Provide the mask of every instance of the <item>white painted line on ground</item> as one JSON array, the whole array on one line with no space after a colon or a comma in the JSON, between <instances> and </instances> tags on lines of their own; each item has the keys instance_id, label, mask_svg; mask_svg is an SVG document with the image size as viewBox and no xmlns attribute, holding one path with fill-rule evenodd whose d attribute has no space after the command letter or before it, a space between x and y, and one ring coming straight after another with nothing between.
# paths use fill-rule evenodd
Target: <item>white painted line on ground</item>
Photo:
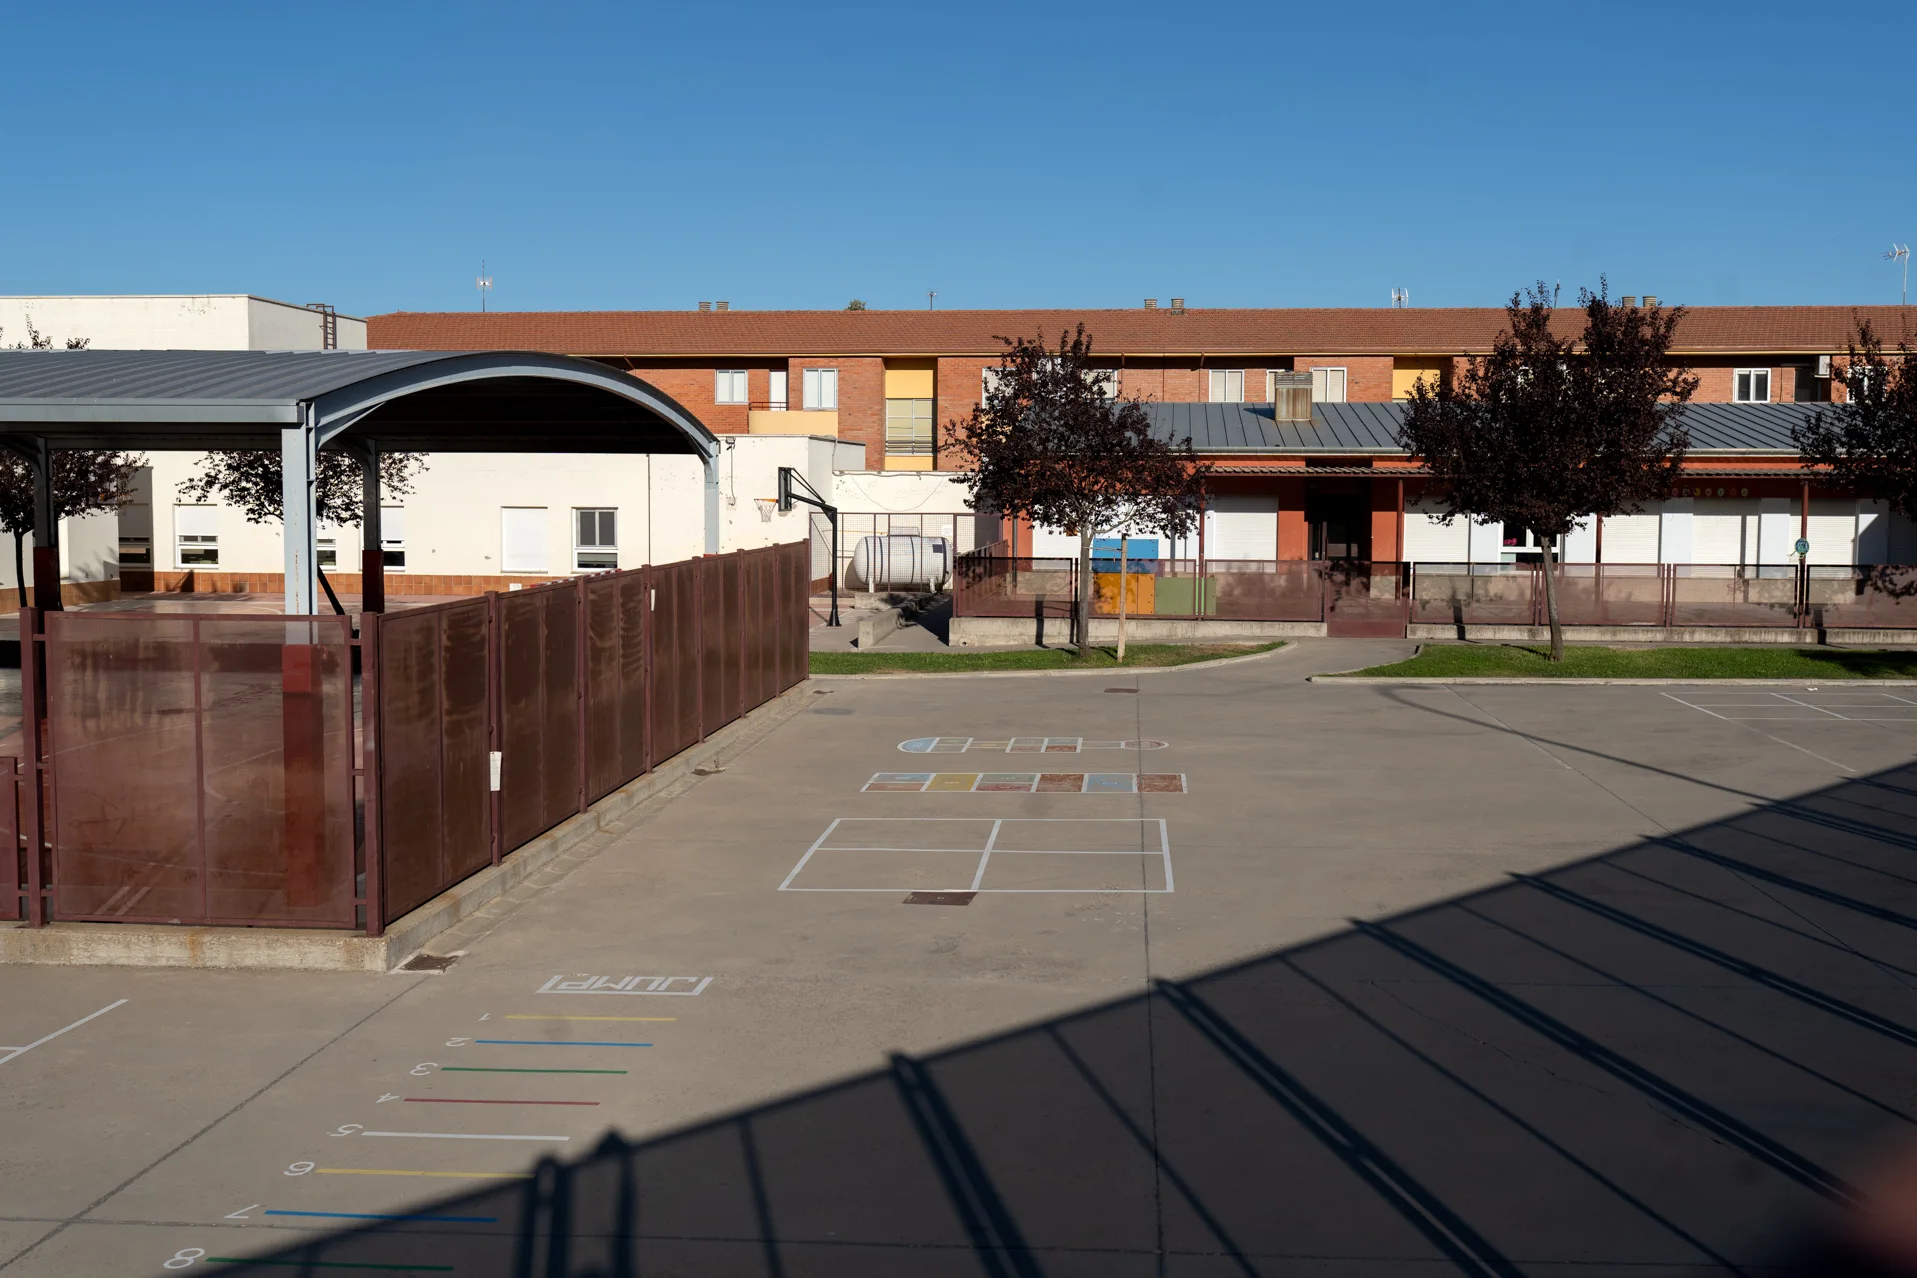
<instances>
[{"instance_id":1,"label":"white painted line on ground","mask_svg":"<svg viewBox=\"0 0 1917 1278\"><path fill-rule=\"evenodd\" d=\"M1797 699L1782 693L1771 694L1783 701L1815 710L1841 720L1848 717L1826 707L1814 705Z\"/></svg>"},{"instance_id":2,"label":"white painted line on ground","mask_svg":"<svg viewBox=\"0 0 1917 1278\"><path fill-rule=\"evenodd\" d=\"M130 1000L123 998L37 1040L22 1047L4 1047L0 1049L5 1055L0 1057L0 1065L4 1065L14 1059L94 1019L123 1005Z\"/></svg>"},{"instance_id":3,"label":"white painted line on ground","mask_svg":"<svg viewBox=\"0 0 1917 1278\"><path fill-rule=\"evenodd\" d=\"M1169 844L1168 822L1162 818L958 818L936 817L885 818L835 818L825 832L812 844L776 890L790 892L847 893L907 893L921 891L964 892L991 894L1166 894L1175 891ZM881 853L908 856L931 852L980 856L969 885L931 888L921 884L907 887L827 887L795 886L794 881L816 855L839 853ZM985 876L993 857L1058 856L1123 857L1156 857L1164 867L1164 888L1120 888L1098 887L1039 889L985 887ZM836 829L863 822L909 822L960 822L991 823L982 847L942 848L879 846L828 846L827 840ZM1123 823L1138 833L1137 842L1125 847L1087 848L1006 847L1000 844L1008 826L1033 825L1086 825ZM1144 847L1143 826L1157 825L1158 848Z\"/></svg>"},{"instance_id":4,"label":"white painted line on ground","mask_svg":"<svg viewBox=\"0 0 1917 1278\"><path fill-rule=\"evenodd\" d=\"M1848 773L1856 774L1858 770L1755 727L1738 718L1716 714L1707 708L1695 704L1668 692L1660 692L1662 696L1693 709L1699 710L1723 721L1733 723L1774 742L1788 747Z\"/></svg>"},{"instance_id":5,"label":"white painted line on ground","mask_svg":"<svg viewBox=\"0 0 1917 1278\"><path fill-rule=\"evenodd\" d=\"M781 884L779 890L787 890L792 881L803 869L812 856L840 824L843 818L835 818L823 833L813 843Z\"/></svg>"},{"instance_id":6,"label":"white painted line on ground","mask_svg":"<svg viewBox=\"0 0 1917 1278\"><path fill-rule=\"evenodd\" d=\"M1002 820L994 820L991 831L977 867L971 887L973 891L978 891L1002 826Z\"/></svg>"}]
</instances>

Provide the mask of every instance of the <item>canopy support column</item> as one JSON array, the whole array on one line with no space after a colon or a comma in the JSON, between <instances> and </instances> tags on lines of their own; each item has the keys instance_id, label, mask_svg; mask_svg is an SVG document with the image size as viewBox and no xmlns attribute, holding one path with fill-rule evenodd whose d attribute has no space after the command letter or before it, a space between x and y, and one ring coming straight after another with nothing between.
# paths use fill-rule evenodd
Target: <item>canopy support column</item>
<instances>
[{"instance_id":1,"label":"canopy support column","mask_svg":"<svg viewBox=\"0 0 1917 1278\"><path fill-rule=\"evenodd\" d=\"M34 481L34 521L32 561L33 606L45 611L62 610L60 572L59 525L52 487L53 451L44 437L25 437L30 447Z\"/></svg>"},{"instance_id":2,"label":"canopy support column","mask_svg":"<svg viewBox=\"0 0 1917 1278\"><path fill-rule=\"evenodd\" d=\"M367 439L361 444L360 459L362 470L362 613L383 613L385 600L384 555L382 544L382 502L379 446L375 440Z\"/></svg>"},{"instance_id":3,"label":"canopy support column","mask_svg":"<svg viewBox=\"0 0 1917 1278\"><path fill-rule=\"evenodd\" d=\"M705 456L705 500L704 504L705 544L704 554L715 555L721 553L721 501L719 473L719 462L720 446L715 442L713 450Z\"/></svg>"},{"instance_id":4,"label":"canopy support column","mask_svg":"<svg viewBox=\"0 0 1917 1278\"><path fill-rule=\"evenodd\" d=\"M317 582L316 575L317 535L316 489L317 475L317 436L314 405L302 404L303 424L281 430L282 495L285 589L285 612L289 615L315 615L317 611Z\"/></svg>"}]
</instances>

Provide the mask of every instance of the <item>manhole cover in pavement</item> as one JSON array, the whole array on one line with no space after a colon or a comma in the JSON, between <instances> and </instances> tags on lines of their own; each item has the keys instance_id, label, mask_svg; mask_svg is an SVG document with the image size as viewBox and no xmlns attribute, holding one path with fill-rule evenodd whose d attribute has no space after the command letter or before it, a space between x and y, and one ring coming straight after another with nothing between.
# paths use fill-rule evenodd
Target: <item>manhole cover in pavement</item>
<instances>
[{"instance_id":1,"label":"manhole cover in pavement","mask_svg":"<svg viewBox=\"0 0 1917 1278\"><path fill-rule=\"evenodd\" d=\"M965 906L971 903L976 893L969 891L914 891L904 898L903 904L915 905Z\"/></svg>"},{"instance_id":2,"label":"manhole cover in pavement","mask_svg":"<svg viewBox=\"0 0 1917 1278\"><path fill-rule=\"evenodd\" d=\"M1120 687L1111 687L1104 690L1106 693L1127 694L1137 694L1140 690L1136 688Z\"/></svg>"},{"instance_id":3,"label":"manhole cover in pavement","mask_svg":"<svg viewBox=\"0 0 1917 1278\"><path fill-rule=\"evenodd\" d=\"M421 953L414 956L401 966L400 970L412 972L437 972L446 970L458 961L458 954L444 956Z\"/></svg>"}]
</instances>

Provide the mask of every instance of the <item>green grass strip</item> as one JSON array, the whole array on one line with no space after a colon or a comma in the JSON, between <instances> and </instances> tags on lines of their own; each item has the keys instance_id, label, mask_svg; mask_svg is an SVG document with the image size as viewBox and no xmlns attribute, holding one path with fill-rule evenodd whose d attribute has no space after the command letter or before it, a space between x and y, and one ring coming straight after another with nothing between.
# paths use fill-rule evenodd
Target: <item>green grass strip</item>
<instances>
[{"instance_id":1,"label":"green grass strip","mask_svg":"<svg viewBox=\"0 0 1917 1278\"><path fill-rule=\"evenodd\" d=\"M1623 678L1719 679L1723 678L1774 678L1814 682L1856 679L1917 679L1917 651L1810 648L1757 645L1721 647L1665 647L1636 649L1589 645L1567 645L1562 663L1549 662L1547 646L1451 644L1426 644L1416 656L1405 661L1342 673L1359 676L1456 678L1473 677Z\"/></svg>"},{"instance_id":2,"label":"green grass strip","mask_svg":"<svg viewBox=\"0 0 1917 1278\"><path fill-rule=\"evenodd\" d=\"M1115 646L1093 647L1081 663L1074 648L1055 648L973 652L958 651L948 652L811 652L810 671L814 674L868 674L957 673L978 671L1161 668L1272 651L1284 645L1278 642L1249 644L1207 643L1181 644L1128 644L1125 663L1117 662Z\"/></svg>"},{"instance_id":3,"label":"green grass strip","mask_svg":"<svg viewBox=\"0 0 1917 1278\"><path fill-rule=\"evenodd\" d=\"M442 1072L498 1072L548 1074L603 1074L626 1075L629 1071L622 1069L577 1069L555 1068L549 1069L498 1067L442 1067Z\"/></svg>"},{"instance_id":4,"label":"green grass strip","mask_svg":"<svg viewBox=\"0 0 1917 1278\"><path fill-rule=\"evenodd\" d=\"M417 1272L453 1272L454 1266L445 1265L359 1262L336 1262L282 1259L247 1259L210 1256L205 1259L210 1263L229 1263L274 1266L302 1267L314 1269L342 1269Z\"/></svg>"}]
</instances>

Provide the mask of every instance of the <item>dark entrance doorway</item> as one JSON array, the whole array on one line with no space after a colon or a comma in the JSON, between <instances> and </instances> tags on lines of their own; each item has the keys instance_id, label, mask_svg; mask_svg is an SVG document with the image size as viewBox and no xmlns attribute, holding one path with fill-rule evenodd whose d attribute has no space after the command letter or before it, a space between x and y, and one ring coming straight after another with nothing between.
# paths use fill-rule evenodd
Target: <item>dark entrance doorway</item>
<instances>
[{"instance_id":1,"label":"dark entrance doorway","mask_svg":"<svg viewBox=\"0 0 1917 1278\"><path fill-rule=\"evenodd\" d=\"M1306 515L1309 538L1308 556L1313 560L1365 560L1370 558L1370 510L1365 494L1355 481L1319 481L1307 488Z\"/></svg>"}]
</instances>

